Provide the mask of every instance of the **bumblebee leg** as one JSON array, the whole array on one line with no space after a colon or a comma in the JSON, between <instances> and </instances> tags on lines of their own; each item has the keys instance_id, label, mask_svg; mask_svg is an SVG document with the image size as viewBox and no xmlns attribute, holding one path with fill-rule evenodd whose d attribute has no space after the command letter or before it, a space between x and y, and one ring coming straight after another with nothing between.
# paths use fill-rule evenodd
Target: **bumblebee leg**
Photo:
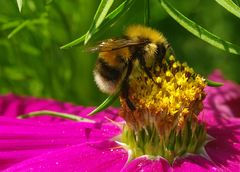
<instances>
[{"instance_id":1,"label":"bumblebee leg","mask_svg":"<svg viewBox=\"0 0 240 172\"><path fill-rule=\"evenodd\" d=\"M144 71L150 79L152 79L153 82L155 83L155 82L149 69L147 68L145 60L143 56L141 55L139 55L138 58L139 62L142 67Z\"/></svg>"},{"instance_id":2,"label":"bumblebee leg","mask_svg":"<svg viewBox=\"0 0 240 172\"><path fill-rule=\"evenodd\" d=\"M125 78L123 79L122 86L122 96L125 100L129 108L133 111L136 109L134 105L129 98L129 92L128 94L129 88L128 80L130 75L132 71L132 67L133 68L131 61L128 65L128 66Z\"/></svg>"},{"instance_id":3,"label":"bumblebee leg","mask_svg":"<svg viewBox=\"0 0 240 172\"><path fill-rule=\"evenodd\" d=\"M136 109L134 105L129 98L128 92L129 86L129 85L126 81L124 84L123 82L122 89L122 96L125 100L129 108L133 111Z\"/></svg>"}]
</instances>

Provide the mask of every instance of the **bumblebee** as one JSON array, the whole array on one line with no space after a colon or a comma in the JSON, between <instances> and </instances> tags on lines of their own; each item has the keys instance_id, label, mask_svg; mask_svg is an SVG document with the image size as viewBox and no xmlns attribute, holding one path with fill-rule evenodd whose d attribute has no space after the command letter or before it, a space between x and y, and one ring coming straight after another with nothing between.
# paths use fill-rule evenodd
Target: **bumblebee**
<instances>
[{"instance_id":1,"label":"bumblebee","mask_svg":"<svg viewBox=\"0 0 240 172\"><path fill-rule=\"evenodd\" d=\"M94 77L97 85L101 91L110 95L115 93L119 89L121 89L121 95L125 100L127 104L131 110L135 110L135 105L133 104L128 96L129 80L131 77L132 73L136 67L140 67L145 72L148 77L152 78L152 75L150 71L157 63L161 63L162 59L166 56L166 52L170 47L165 37L159 32L149 27L138 25L128 26L122 38L114 39L108 39L101 42L96 46L91 48L91 51L98 51L99 54L94 71Z\"/></svg>"}]
</instances>

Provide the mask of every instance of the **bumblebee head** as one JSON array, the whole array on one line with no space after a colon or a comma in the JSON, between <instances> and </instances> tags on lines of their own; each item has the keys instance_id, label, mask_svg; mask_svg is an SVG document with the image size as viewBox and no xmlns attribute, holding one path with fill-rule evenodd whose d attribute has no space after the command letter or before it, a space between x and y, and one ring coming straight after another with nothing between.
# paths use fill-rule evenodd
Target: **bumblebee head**
<instances>
[{"instance_id":1,"label":"bumblebee head","mask_svg":"<svg viewBox=\"0 0 240 172\"><path fill-rule=\"evenodd\" d=\"M135 41L144 40L150 43L158 44L165 43L167 44L167 40L166 39L163 35L163 34L149 27L144 26L140 25L134 25L130 26L126 29L125 34L128 38Z\"/></svg>"},{"instance_id":2,"label":"bumblebee head","mask_svg":"<svg viewBox=\"0 0 240 172\"><path fill-rule=\"evenodd\" d=\"M165 57L166 52L169 46L169 45L166 39L163 35L163 34L149 27L144 26L140 25L134 25L128 27L125 32L125 35L127 38L136 42L146 42L142 45L133 47L135 52L136 52L136 56L143 56L144 59L146 63L146 66L149 67L155 62L153 61L158 61Z\"/></svg>"}]
</instances>

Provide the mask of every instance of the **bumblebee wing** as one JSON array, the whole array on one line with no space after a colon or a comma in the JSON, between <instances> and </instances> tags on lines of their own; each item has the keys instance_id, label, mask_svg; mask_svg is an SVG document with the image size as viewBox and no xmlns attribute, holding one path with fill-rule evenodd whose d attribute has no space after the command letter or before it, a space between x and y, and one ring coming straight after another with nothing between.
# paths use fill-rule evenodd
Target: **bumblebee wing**
<instances>
[{"instance_id":1,"label":"bumblebee wing","mask_svg":"<svg viewBox=\"0 0 240 172\"><path fill-rule=\"evenodd\" d=\"M101 42L95 46L90 48L89 51L93 52L98 51L102 52L106 51L110 51L126 47L131 46L143 44L146 42L142 41L135 41L133 40L125 39L121 38L123 39L111 39L105 40Z\"/></svg>"}]
</instances>

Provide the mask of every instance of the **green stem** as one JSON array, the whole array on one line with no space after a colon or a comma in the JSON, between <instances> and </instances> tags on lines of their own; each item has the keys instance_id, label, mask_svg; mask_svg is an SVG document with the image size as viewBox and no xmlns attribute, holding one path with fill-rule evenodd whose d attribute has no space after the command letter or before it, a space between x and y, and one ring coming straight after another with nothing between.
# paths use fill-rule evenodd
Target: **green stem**
<instances>
[{"instance_id":1,"label":"green stem","mask_svg":"<svg viewBox=\"0 0 240 172\"><path fill-rule=\"evenodd\" d=\"M17 117L21 119L27 118L39 116L51 116L58 117L71 120L76 121L86 122L90 122L92 123L95 121L86 118L80 117L76 115L66 113L54 112L56 111L41 110L43 111L39 111L31 112L27 114L24 114Z\"/></svg>"},{"instance_id":2,"label":"green stem","mask_svg":"<svg viewBox=\"0 0 240 172\"><path fill-rule=\"evenodd\" d=\"M207 79L206 78L207 85L213 87L219 87L225 85L223 83L217 82Z\"/></svg>"}]
</instances>

